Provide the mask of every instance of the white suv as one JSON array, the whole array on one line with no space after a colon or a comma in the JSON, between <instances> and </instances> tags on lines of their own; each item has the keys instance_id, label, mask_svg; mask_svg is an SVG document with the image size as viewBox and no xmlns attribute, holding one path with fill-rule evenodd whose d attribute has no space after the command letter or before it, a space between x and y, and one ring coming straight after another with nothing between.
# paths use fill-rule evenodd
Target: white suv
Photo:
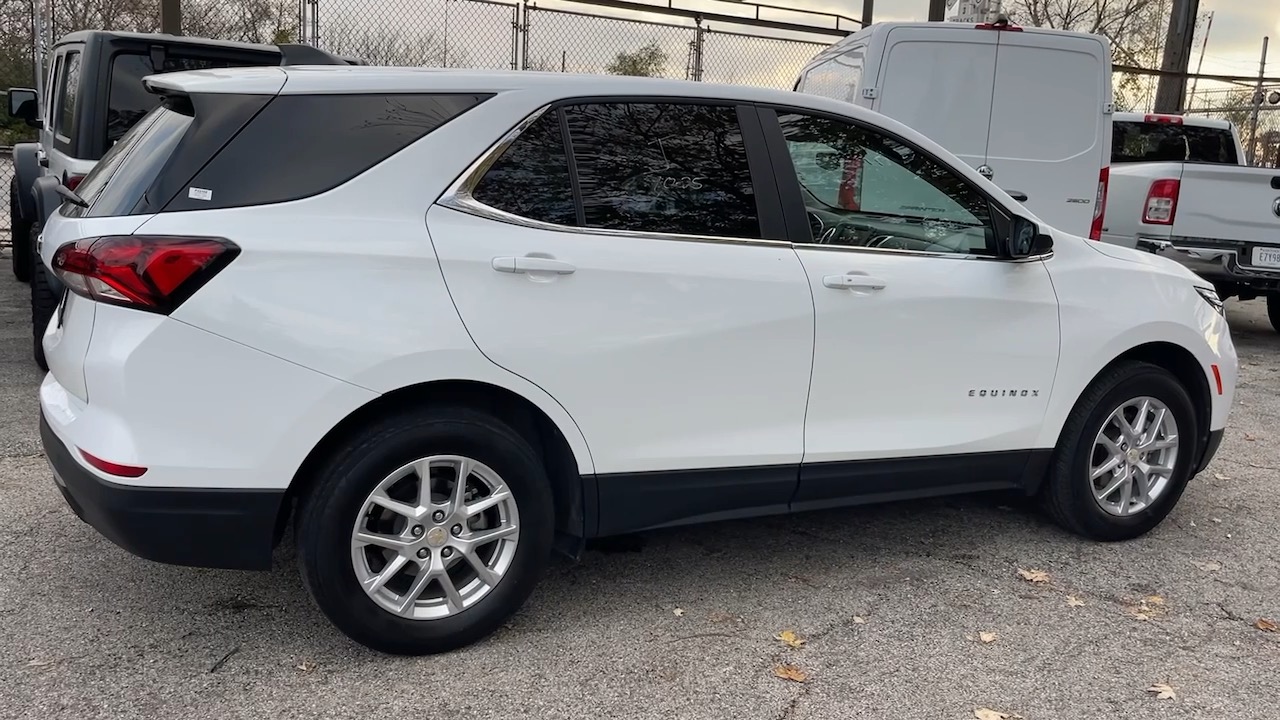
<instances>
[{"instance_id":1,"label":"white suv","mask_svg":"<svg viewBox=\"0 0 1280 720\"><path fill-rule=\"evenodd\" d=\"M51 371L40 388L43 441L59 487L78 514L116 544L153 561L262 570L291 519L303 576L322 611L355 641L392 653L435 653L475 641L497 628L528 597L554 548L575 555L585 539L686 523L972 491L1011 489L1038 496L1063 527L1100 541L1132 538L1155 528L1218 448L1231 403L1238 364L1220 304L1208 285L1172 261L1058 233L942 148L901 124L842 102L786 92L634 78L320 67L223 70L153 76L147 83L165 102L126 136L79 186L86 207L66 202L45 229L44 260L70 288L43 339Z\"/></svg>"}]
</instances>

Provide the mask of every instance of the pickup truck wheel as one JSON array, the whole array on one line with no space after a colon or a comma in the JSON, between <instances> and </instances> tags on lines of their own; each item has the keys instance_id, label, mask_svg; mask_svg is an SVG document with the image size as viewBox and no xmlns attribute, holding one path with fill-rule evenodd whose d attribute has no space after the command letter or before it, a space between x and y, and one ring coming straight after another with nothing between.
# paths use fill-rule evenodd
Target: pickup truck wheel
<instances>
[{"instance_id":1,"label":"pickup truck wheel","mask_svg":"<svg viewBox=\"0 0 1280 720\"><path fill-rule=\"evenodd\" d=\"M10 181L10 221L11 257L13 273L19 281L26 282L30 280L32 249L30 239L34 237L31 233L31 223L21 217L16 177Z\"/></svg>"},{"instance_id":2,"label":"pickup truck wheel","mask_svg":"<svg viewBox=\"0 0 1280 720\"><path fill-rule=\"evenodd\" d=\"M323 613L350 638L372 649L392 654L419 655L448 651L479 640L500 627L528 598L549 560L555 526L551 486L539 457L528 441L498 418L464 407L438 407L398 414L371 423L339 446L300 500L295 527L298 558L304 581Z\"/></svg>"},{"instance_id":3,"label":"pickup truck wheel","mask_svg":"<svg viewBox=\"0 0 1280 720\"><path fill-rule=\"evenodd\" d=\"M1280 294L1271 294L1267 296L1267 307L1269 319L1275 331L1280 332Z\"/></svg>"},{"instance_id":4,"label":"pickup truck wheel","mask_svg":"<svg viewBox=\"0 0 1280 720\"><path fill-rule=\"evenodd\" d=\"M1137 538L1155 528L1175 506L1193 472L1199 428L1190 395L1172 374L1156 365L1128 361L1105 372L1085 391L1070 415L1053 456L1049 475L1041 496L1052 518L1067 530L1094 540L1115 541Z\"/></svg>"},{"instance_id":5,"label":"pickup truck wheel","mask_svg":"<svg viewBox=\"0 0 1280 720\"><path fill-rule=\"evenodd\" d=\"M33 337L33 358L39 367L47 373L48 369L42 343L43 337L57 307L59 299L50 286L46 269L40 257L33 253L29 265L30 270L31 310ZM38 222L30 229L30 247L34 248L41 227Z\"/></svg>"}]
</instances>

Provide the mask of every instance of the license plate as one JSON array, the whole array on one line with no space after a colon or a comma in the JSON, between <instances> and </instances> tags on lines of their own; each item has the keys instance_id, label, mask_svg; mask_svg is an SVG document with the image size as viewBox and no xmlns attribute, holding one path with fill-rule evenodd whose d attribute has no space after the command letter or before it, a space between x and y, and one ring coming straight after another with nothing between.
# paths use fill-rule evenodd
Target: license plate
<instances>
[{"instance_id":1,"label":"license plate","mask_svg":"<svg viewBox=\"0 0 1280 720\"><path fill-rule=\"evenodd\" d=\"M1276 268L1280 268L1280 247L1254 247L1252 254L1252 264L1256 266Z\"/></svg>"}]
</instances>

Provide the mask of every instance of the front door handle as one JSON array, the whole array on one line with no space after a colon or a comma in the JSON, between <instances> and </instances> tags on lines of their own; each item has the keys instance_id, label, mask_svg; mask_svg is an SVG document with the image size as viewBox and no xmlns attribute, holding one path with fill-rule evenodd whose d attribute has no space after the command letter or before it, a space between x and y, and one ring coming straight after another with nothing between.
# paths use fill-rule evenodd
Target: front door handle
<instances>
[{"instance_id":1,"label":"front door handle","mask_svg":"<svg viewBox=\"0 0 1280 720\"><path fill-rule=\"evenodd\" d=\"M842 275L829 275L823 277L823 285L828 288L835 289L853 289L880 290L886 288L886 282L881 279L861 274L846 274Z\"/></svg>"},{"instance_id":2,"label":"front door handle","mask_svg":"<svg viewBox=\"0 0 1280 720\"><path fill-rule=\"evenodd\" d=\"M495 271L520 274L532 272L553 273L563 275L572 274L577 269L572 264L562 261L549 258L530 256L521 257L495 257L492 261L492 267Z\"/></svg>"}]
</instances>

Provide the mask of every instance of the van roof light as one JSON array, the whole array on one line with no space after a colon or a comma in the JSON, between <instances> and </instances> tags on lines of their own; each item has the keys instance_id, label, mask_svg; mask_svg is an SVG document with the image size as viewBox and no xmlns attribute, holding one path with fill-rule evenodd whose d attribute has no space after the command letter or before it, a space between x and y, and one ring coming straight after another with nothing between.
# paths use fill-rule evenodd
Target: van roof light
<instances>
[{"instance_id":1,"label":"van roof light","mask_svg":"<svg viewBox=\"0 0 1280 720\"><path fill-rule=\"evenodd\" d=\"M1183 116L1163 114L1146 114L1144 117L1144 122L1166 123L1180 125L1184 123Z\"/></svg>"}]
</instances>

